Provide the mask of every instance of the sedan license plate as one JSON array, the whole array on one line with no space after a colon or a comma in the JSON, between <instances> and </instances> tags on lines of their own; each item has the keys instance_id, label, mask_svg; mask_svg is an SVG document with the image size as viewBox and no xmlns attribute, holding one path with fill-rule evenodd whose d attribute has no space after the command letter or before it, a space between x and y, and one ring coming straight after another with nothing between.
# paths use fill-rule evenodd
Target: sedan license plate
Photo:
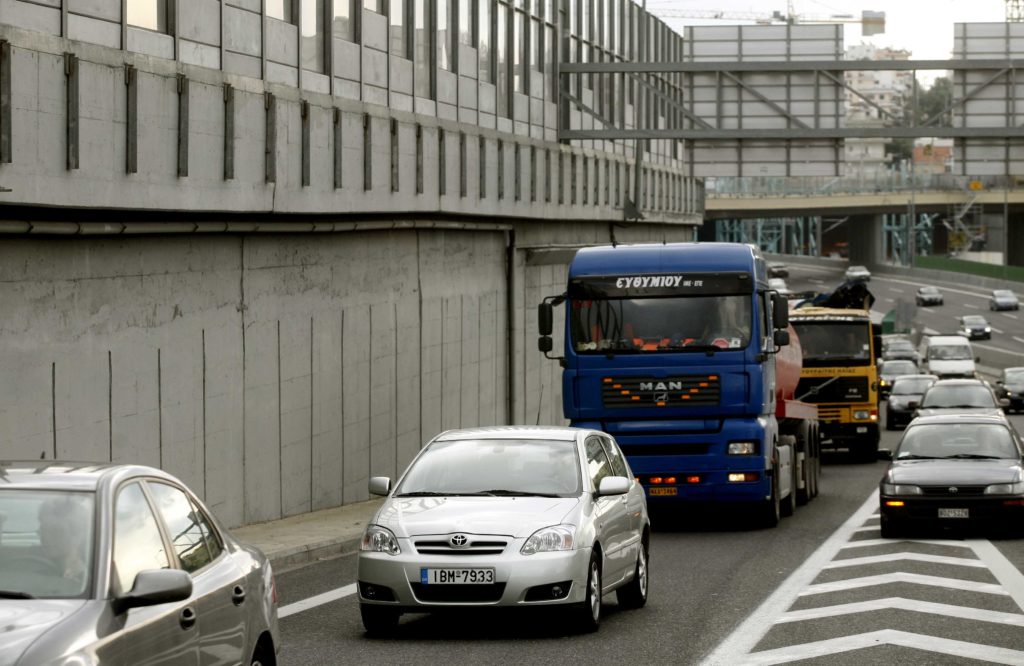
<instances>
[{"instance_id":1,"label":"sedan license plate","mask_svg":"<svg viewBox=\"0 0 1024 666\"><path fill-rule=\"evenodd\" d=\"M651 496L676 496L678 493L678 488L674 487L652 487L648 489Z\"/></svg>"},{"instance_id":2,"label":"sedan license plate","mask_svg":"<svg viewBox=\"0 0 1024 666\"><path fill-rule=\"evenodd\" d=\"M969 509L965 508L938 508L938 518L969 518Z\"/></svg>"},{"instance_id":3,"label":"sedan license plate","mask_svg":"<svg viewBox=\"0 0 1024 666\"><path fill-rule=\"evenodd\" d=\"M425 585L438 584L456 585L463 584L490 584L495 582L494 568L421 568L420 577L420 582Z\"/></svg>"}]
</instances>

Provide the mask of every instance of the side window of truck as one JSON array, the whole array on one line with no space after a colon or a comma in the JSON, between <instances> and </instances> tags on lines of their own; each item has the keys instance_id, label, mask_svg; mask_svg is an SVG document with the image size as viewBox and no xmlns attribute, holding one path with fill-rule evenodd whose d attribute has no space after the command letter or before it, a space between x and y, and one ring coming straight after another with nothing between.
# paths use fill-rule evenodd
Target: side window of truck
<instances>
[{"instance_id":1,"label":"side window of truck","mask_svg":"<svg viewBox=\"0 0 1024 666\"><path fill-rule=\"evenodd\" d=\"M611 469L611 465L599 438L595 437L591 437L587 439L586 446L587 464L589 473L595 490L599 488L601 480L607 476L615 475Z\"/></svg>"},{"instance_id":2,"label":"side window of truck","mask_svg":"<svg viewBox=\"0 0 1024 666\"><path fill-rule=\"evenodd\" d=\"M603 438L604 445L611 464L612 473L617 476L621 476L629 478L629 476L625 462L621 452L614 441L608 438Z\"/></svg>"},{"instance_id":3,"label":"side window of truck","mask_svg":"<svg viewBox=\"0 0 1024 666\"><path fill-rule=\"evenodd\" d=\"M761 316L761 328L762 350L770 350L773 346L773 331L771 319L772 306L771 305L771 293L765 292L761 294L760 304Z\"/></svg>"}]
</instances>

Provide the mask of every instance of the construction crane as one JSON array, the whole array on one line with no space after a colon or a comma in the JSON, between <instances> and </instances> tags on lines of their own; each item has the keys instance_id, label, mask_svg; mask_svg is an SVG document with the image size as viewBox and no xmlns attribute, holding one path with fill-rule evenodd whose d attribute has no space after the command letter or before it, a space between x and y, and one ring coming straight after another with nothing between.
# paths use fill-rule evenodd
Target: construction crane
<instances>
[{"instance_id":1,"label":"construction crane","mask_svg":"<svg viewBox=\"0 0 1024 666\"><path fill-rule=\"evenodd\" d=\"M758 12L740 12L716 10L691 10L650 8L651 12L661 18L689 18L709 20L721 20L752 21L759 24L820 24L859 23L862 27L862 35L867 36L884 33L885 23L885 12L863 10L860 17L850 14L815 15L807 14L798 14L794 11L793 3L789 1L786 12L774 11L770 13Z\"/></svg>"}]
</instances>

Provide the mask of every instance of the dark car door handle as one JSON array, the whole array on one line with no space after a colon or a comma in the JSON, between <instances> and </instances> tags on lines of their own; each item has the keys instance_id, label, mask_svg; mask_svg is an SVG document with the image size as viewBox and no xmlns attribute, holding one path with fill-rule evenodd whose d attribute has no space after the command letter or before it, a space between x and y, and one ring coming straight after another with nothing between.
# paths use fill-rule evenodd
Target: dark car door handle
<instances>
[{"instance_id":1,"label":"dark car door handle","mask_svg":"<svg viewBox=\"0 0 1024 666\"><path fill-rule=\"evenodd\" d=\"M195 625L197 619L194 610L190 607L186 607L181 612L179 618L180 625L184 629L188 629Z\"/></svg>"},{"instance_id":2,"label":"dark car door handle","mask_svg":"<svg viewBox=\"0 0 1024 666\"><path fill-rule=\"evenodd\" d=\"M236 585L233 590L232 597L232 601L236 606L240 605L244 602L246 593L242 586Z\"/></svg>"}]
</instances>

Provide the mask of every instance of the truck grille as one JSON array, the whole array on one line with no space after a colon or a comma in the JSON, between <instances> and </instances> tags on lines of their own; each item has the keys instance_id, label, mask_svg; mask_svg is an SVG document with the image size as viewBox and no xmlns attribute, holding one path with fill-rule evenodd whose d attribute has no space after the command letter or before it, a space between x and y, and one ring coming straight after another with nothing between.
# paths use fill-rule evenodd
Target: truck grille
<instances>
[{"instance_id":1,"label":"truck grille","mask_svg":"<svg viewBox=\"0 0 1024 666\"><path fill-rule=\"evenodd\" d=\"M720 399L720 380L718 375L693 375L667 378L646 378L642 377L618 378L605 377L602 381L602 395L604 407L611 408L666 407L719 405Z\"/></svg>"},{"instance_id":2,"label":"truck grille","mask_svg":"<svg viewBox=\"0 0 1024 666\"><path fill-rule=\"evenodd\" d=\"M869 400L868 381L866 377L840 377L836 378L820 377L803 377L800 381L795 392L796 400L812 403L865 402Z\"/></svg>"},{"instance_id":3,"label":"truck grille","mask_svg":"<svg viewBox=\"0 0 1024 666\"><path fill-rule=\"evenodd\" d=\"M410 583L415 596L419 601L428 602L449 603L495 602L501 599L507 583L500 583L473 585L427 585L420 583Z\"/></svg>"},{"instance_id":4,"label":"truck grille","mask_svg":"<svg viewBox=\"0 0 1024 666\"><path fill-rule=\"evenodd\" d=\"M453 548L448 540L443 539L418 540L414 542L417 553L422 554L460 556L469 555L500 555L507 546L507 541L501 540L470 540L466 546L461 548Z\"/></svg>"},{"instance_id":5,"label":"truck grille","mask_svg":"<svg viewBox=\"0 0 1024 666\"><path fill-rule=\"evenodd\" d=\"M824 423L832 423L841 422L847 410L844 408L838 408L818 407L818 420Z\"/></svg>"}]
</instances>

